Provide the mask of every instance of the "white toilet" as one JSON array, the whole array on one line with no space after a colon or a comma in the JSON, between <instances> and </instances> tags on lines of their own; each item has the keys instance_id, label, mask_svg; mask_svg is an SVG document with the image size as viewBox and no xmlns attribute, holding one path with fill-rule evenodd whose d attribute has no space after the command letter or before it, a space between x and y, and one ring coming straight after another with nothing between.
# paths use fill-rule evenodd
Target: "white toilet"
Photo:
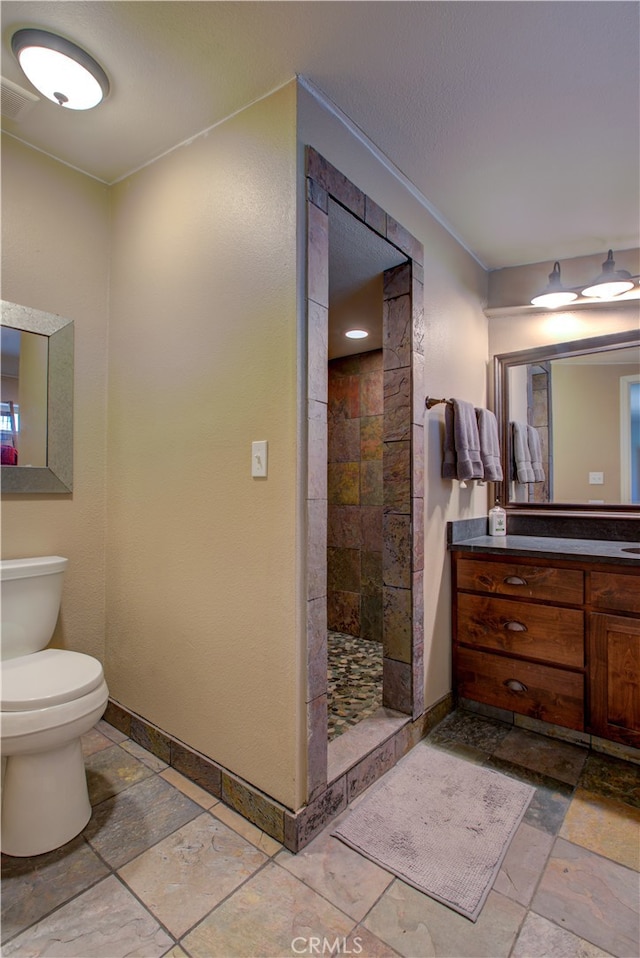
<instances>
[{"instance_id":1,"label":"white toilet","mask_svg":"<svg viewBox=\"0 0 640 958\"><path fill-rule=\"evenodd\" d=\"M61 599L63 575L69 560L56 556L1 560L0 565L1 591L1 644L2 678L1 689L2 817L1 851L5 854L22 857L40 854L61 846L82 831L91 815L80 736L90 730L102 716L107 705L108 691L100 662L87 655L71 651L46 648L55 628Z\"/></svg>"}]
</instances>

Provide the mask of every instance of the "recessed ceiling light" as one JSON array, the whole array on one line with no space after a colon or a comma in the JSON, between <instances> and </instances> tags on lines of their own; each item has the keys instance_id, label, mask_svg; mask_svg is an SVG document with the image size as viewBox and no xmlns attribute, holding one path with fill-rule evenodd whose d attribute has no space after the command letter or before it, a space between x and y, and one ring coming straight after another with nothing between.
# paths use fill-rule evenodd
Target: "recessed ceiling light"
<instances>
[{"instance_id":1,"label":"recessed ceiling light","mask_svg":"<svg viewBox=\"0 0 640 958\"><path fill-rule=\"evenodd\" d=\"M367 331L360 329L353 329L346 332L345 335L347 338L354 339L362 339L367 338L369 334Z\"/></svg>"}]
</instances>

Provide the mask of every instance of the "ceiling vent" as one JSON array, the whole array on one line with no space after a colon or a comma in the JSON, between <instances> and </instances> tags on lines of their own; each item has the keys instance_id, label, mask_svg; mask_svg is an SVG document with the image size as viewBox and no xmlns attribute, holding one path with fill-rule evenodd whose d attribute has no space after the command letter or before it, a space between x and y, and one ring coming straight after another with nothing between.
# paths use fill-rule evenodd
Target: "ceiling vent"
<instances>
[{"instance_id":1,"label":"ceiling vent","mask_svg":"<svg viewBox=\"0 0 640 958\"><path fill-rule=\"evenodd\" d=\"M3 77L1 79L1 115L12 120L21 121L40 99L38 96Z\"/></svg>"}]
</instances>

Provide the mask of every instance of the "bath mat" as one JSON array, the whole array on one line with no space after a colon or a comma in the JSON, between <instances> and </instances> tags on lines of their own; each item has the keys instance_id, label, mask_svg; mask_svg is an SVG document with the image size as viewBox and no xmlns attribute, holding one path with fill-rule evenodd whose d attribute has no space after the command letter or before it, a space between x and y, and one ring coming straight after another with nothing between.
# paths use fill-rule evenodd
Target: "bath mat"
<instances>
[{"instance_id":1,"label":"bath mat","mask_svg":"<svg viewBox=\"0 0 640 958\"><path fill-rule=\"evenodd\" d=\"M532 786L514 780L498 772L469 763L441 750L425 745L418 745L354 807L332 834L361 854L424 893L476 922L510 843L535 791Z\"/></svg>"}]
</instances>

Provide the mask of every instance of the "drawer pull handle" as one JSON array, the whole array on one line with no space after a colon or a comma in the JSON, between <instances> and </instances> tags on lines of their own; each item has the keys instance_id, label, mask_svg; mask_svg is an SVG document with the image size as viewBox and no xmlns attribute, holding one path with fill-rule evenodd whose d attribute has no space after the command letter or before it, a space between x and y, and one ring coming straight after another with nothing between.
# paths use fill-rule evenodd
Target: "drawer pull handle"
<instances>
[{"instance_id":1,"label":"drawer pull handle","mask_svg":"<svg viewBox=\"0 0 640 958\"><path fill-rule=\"evenodd\" d=\"M511 620L504 623L504 628L510 631L519 632L527 632L527 626L523 623L516 620Z\"/></svg>"},{"instance_id":2,"label":"drawer pull handle","mask_svg":"<svg viewBox=\"0 0 640 958\"><path fill-rule=\"evenodd\" d=\"M510 680L505 680L503 684L508 688L513 691L520 692L524 692L528 691L527 686L515 679L508 679Z\"/></svg>"},{"instance_id":3,"label":"drawer pull handle","mask_svg":"<svg viewBox=\"0 0 640 958\"><path fill-rule=\"evenodd\" d=\"M514 576L508 576L504 578L504 583L511 585L527 585L527 581L522 577L513 575Z\"/></svg>"}]
</instances>

